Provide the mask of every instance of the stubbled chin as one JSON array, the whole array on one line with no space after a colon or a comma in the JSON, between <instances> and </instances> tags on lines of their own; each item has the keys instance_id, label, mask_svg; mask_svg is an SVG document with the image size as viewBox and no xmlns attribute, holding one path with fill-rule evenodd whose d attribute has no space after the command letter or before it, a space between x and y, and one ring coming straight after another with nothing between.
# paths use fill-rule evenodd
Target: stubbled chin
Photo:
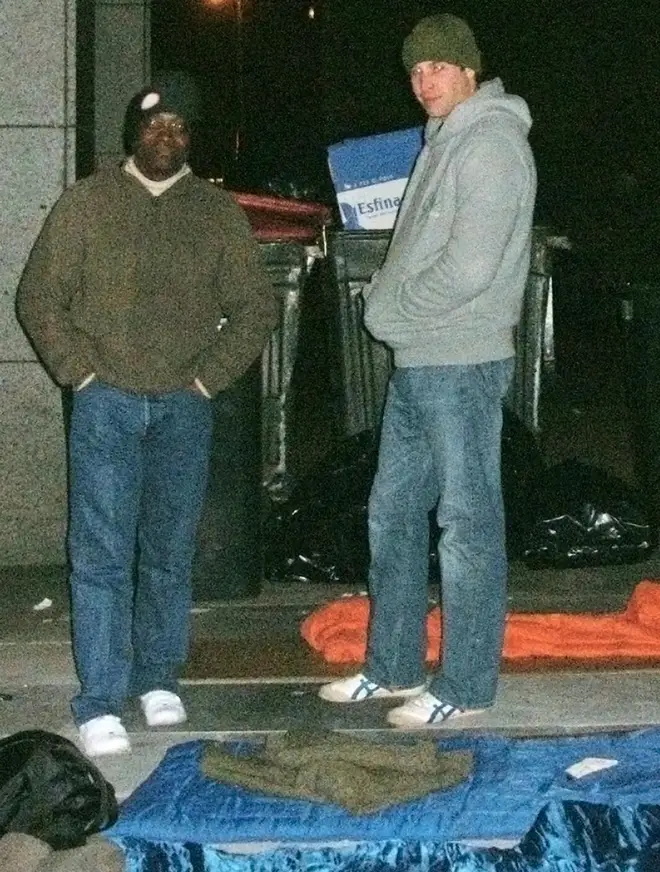
<instances>
[{"instance_id":1,"label":"stubbled chin","mask_svg":"<svg viewBox=\"0 0 660 872\"><path fill-rule=\"evenodd\" d=\"M447 101L442 98L438 98L429 102L429 107L431 111L438 112L446 112L447 106Z\"/></svg>"},{"instance_id":2,"label":"stubbled chin","mask_svg":"<svg viewBox=\"0 0 660 872\"><path fill-rule=\"evenodd\" d=\"M447 114L443 103L440 99L434 99L432 100L420 100L419 102L429 117L442 117Z\"/></svg>"}]
</instances>

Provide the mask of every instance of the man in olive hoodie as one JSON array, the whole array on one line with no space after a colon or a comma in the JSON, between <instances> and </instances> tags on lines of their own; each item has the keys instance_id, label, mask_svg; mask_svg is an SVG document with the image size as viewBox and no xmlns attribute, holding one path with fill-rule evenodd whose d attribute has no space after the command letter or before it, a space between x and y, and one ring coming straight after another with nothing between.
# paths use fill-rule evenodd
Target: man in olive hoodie
<instances>
[{"instance_id":1,"label":"man in olive hoodie","mask_svg":"<svg viewBox=\"0 0 660 872\"><path fill-rule=\"evenodd\" d=\"M370 332L393 348L395 364L384 411L378 467L369 502L370 574L370 620L366 663L363 673L321 687L321 697L340 704L371 699L409 698L387 714L391 725L411 728L432 726L491 706L495 699L505 618L507 566L500 461L502 402L513 373L514 337L528 271L536 184L535 166L527 138L532 119L523 99L506 93L499 78L480 83L481 55L467 22L447 13L425 17L405 40L402 53L414 94L428 115L424 145L407 187L384 265L365 289L365 323ZM442 584L442 660L440 669L427 683L425 672L428 565L428 512L435 508L440 533L439 554Z\"/></svg>"},{"instance_id":2,"label":"man in olive hoodie","mask_svg":"<svg viewBox=\"0 0 660 872\"><path fill-rule=\"evenodd\" d=\"M136 95L127 108L125 129L129 158L122 165L100 170L67 189L51 211L29 257L17 293L18 316L48 371L59 384L74 388L69 442L70 506L68 543L71 571L73 650L80 688L71 705L84 750L91 756L130 751L130 742L120 717L127 696L138 696L148 726L164 726L184 722L187 713L177 691L177 674L186 657L195 535L204 500L212 425L212 396L233 384L258 357L278 319L277 301L246 217L229 194L192 174L188 162L190 131L183 111L161 91L149 88ZM136 585L133 578L136 550L138 556Z\"/></svg>"}]
</instances>

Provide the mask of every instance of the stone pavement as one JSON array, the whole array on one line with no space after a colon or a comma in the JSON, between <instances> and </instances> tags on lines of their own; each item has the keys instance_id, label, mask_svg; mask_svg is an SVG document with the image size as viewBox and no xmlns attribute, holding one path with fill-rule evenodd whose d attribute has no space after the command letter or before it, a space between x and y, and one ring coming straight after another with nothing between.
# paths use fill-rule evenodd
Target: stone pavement
<instances>
[{"instance_id":1,"label":"stone pavement","mask_svg":"<svg viewBox=\"0 0 660 872\"><path fill-rule=\"evenodd\" d=\"M241 601L198 603L192 613L193 643L218 641L228 651L234 638L234 663L224 664L221 677L185 678L182 691L189 713L189 722L178 730L146 730L136 709L128 709L125 720L134 748L130 755L102 759L101 767L121 798L127 797L158 763L171 744L203 737L223 737L285 730L289 728L313 725L332 729L375 732L386 729L384 715L388 704L380 702L340 708L317 698L318 674L293 674L264 667L260 676L259 651L265 664L273 655L273 639L280 645L284 636L290 646L305 645L298 637L298 623L313 607L351 591L345 585L265 584L259 597ZM66 581L63 567L0 569L4 605L0 614L0 735L7 735L22 729L42 728L75 738L67 704L77 685L71 657ZM504 672L496 707L482 715L460 720L451 730L495 731L515 735L571 734L660 724L660 669L590 669L539 672ZM660 555L654 554L650 560L629 566L562 570L530 570L516 563L511 570L510 611L611 611L623 608L636 583L645 578L660 578ZM240 661L241 649L252 658L252 673L247 677Z\"/></svg>"}]
</instances>

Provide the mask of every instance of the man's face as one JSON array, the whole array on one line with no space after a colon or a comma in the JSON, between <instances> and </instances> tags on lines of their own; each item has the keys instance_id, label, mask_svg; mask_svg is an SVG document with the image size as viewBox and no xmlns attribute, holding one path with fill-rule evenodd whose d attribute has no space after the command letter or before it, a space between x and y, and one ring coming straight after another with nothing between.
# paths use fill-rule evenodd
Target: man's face
<instances>
[{"instance_id":1,"label":"man's face","mask_svg":"<svg viewBox=\"0 0 660 872\"><path fill-rule=\"evenodd\" d=\"M442 61L424 61L415 65L410 74L412 88L416 98L423 107L429 117L446 118L456 106L474 94L477 86L475 73L472 69L462 67Z\"/></svg>"},{"instance_id":2,"label":"man's face","mask_svg":"<svg viewBox=\"0 0 660 872\"><path fill-rule=\"evenodd\" d=\"M156 181L162 181L176 174L187 160L190 143L190 136L184 121L176 115L169 113L160 113L154 115L141 127L136 148L133 156L137 167L147 178Z\"/></svg>"}]
</instances>

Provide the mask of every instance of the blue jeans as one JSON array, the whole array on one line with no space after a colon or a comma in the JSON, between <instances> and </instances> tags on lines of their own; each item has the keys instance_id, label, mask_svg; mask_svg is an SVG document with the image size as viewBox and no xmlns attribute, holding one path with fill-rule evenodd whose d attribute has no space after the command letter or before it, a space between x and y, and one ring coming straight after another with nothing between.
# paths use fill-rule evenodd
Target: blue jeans
<instances>
[{"instance_id":1,"label":"blue jeans","mask_svg":"<svg viewBox=\"0 0 660 872\"><path fill-rule=\"evenodd\" d=\"M187 655L191 593L191 568L194 555L196 530L204 501L212 424L212 403L188 390L152 395L133 394L96 382L74 394L69 441L70 498L69 547L71 578L73 653L81 689L71 703L76 724L110 713L119 716L128 694L140 695L154 689L176 690L178 672Z\"/></svg>"},{"instance_id":2,"label":"blue jeans","mask_svg":"<svg viewBox=\"0 0 660 872\"><path fill-rule=\"evenodd\" d=\"M425 681L426 619L428 604L429 551L428 513L435 507L441 532L438 548L442 589L442 646L440 671L433 677L428 689L442 701L464 708L482 708L494 704L505 621L507 568L504 512L501 483L502 402L513 373L513 359L478 364L396 369L390 381L383 419L377 471L369 500L369 539L371 554L369 589L371 605L365 673L373 680L387 687L411 687Z\"/></svg>"}]
</instances>

